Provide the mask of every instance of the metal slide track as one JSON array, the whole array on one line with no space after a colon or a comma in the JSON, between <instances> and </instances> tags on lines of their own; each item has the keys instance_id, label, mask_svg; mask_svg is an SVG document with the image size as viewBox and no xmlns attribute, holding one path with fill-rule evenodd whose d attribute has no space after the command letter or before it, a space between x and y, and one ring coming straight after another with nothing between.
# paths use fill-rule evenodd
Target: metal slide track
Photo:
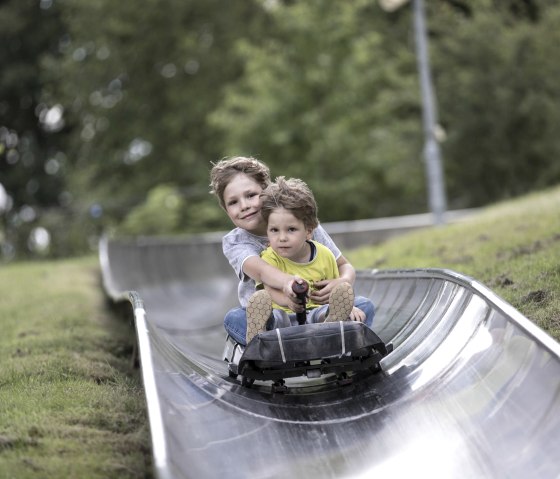
<instances>
[{"instance_id":1,"label":"metal slide track","mask_svg":"<svg viewBox=\"0 0 560 479\"><path fill-rule=\"evenodd\" d=\"M560 478L560 345L490 290L474 280L448 270L359 271L356 283L357 294L372 298L377 310L373 328L385 342L393 342L395 350L381 362L384 372L342 387L326 379L292 379L287 394L271 394L268 386L256 384L249 390L230 378L222 354L225 342L223 315L237 303L237 279L222 254L219 237L205 236L187 240L138 239L100 242L100 258L105 290L114 300L129 299L133 304L152 437L155 472L160 479L177 478L428 478Z\"/></svg>"}]
</instances>

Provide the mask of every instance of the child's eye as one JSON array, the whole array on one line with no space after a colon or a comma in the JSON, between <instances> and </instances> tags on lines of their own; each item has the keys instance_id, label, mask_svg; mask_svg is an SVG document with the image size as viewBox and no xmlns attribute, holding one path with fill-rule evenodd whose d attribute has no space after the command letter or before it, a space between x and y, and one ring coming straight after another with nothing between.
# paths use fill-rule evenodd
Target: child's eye
<instances>
[{"instance_id":1,"label":"child's eye","mask_svg":"<svg viewBox=\"0 0 560 479\"><path fill-rule=\"evenodd\" d=\"M227 201L226 206L231 206L237 203L237 201L236 200L232 200L228 202Z\"/></svg>"}]
</instances>

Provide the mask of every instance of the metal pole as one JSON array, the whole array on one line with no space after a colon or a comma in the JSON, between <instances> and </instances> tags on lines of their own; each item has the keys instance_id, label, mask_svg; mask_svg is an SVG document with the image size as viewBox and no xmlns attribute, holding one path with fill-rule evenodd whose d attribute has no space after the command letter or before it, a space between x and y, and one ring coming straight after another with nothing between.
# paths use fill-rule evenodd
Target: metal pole
<instances>
[{"instance_id":1,"label":"metal pole","mask_svg":"<svg viewBox=\"0 0 560 479\"><path fill-rule=\"evenodd\" d=\"M414 29L423 108L423 119L425 139L424 150L424 156L426 163L426 176L429 193L429 206L434 216L434 224L444 224L444 214L446 210L446 200L443 174L439 144L434 133L438 122L430 71L423 0L413 0L414 16Z\"/></svg>"}]
</instances>

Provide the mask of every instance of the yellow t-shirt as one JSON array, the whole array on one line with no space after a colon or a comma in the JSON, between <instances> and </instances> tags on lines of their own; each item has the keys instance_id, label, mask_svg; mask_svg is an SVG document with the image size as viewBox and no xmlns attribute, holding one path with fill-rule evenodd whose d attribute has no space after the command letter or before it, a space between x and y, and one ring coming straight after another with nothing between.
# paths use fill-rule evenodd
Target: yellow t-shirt
<instances>
[{"instance_id":1,"label":"yellow t-shirt","mask_svg":"<svg viewBox=\"0 0 560 479\"><path fill-rule=\"evenodd\" d=\"M269 264L288 274L299 276L309 283L310 291L314 291L314 283L321 280L339 278L339 273L334 254L325 246L315 241L311 241L316 249L316 253L314 257L311 261L304 263L298 263L278 255L270 246L261 253L261 258ZM305 308L310 309L318 307L318 304L308 301ZM282 309L289 313L294 313L289 309L273 303L274 308ZM257 288L262 288L262 283L258 283Z\"/></svg>"}]
</instances>

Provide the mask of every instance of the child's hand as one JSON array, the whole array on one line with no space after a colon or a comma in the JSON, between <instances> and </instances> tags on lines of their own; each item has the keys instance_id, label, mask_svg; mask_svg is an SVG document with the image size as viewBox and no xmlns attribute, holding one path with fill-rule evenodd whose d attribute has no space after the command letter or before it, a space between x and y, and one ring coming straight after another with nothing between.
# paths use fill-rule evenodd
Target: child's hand
<instances>
[{"instance_id":1,"label":"child's hand","mask_svg":"<svg viewBox=\"0 0 560 479\"><path fill-rule=\"evenodd\" d=\"M305 311L304 310L304 306L300 303L298 299L294 300L296 301L288 300L288 302L287 307L291 310L295 312L296 313Z\"/></svg>"},{"instance_id":2,"label":"child's hand","mask_svg":"<svg viewBox=\"0 0 560 479\"><path fill-rule=\"evenodd\" d=\"M297 296L292 287L294 282L301 283L305 282L304 281L304 280L298 276L294 276L294 277L284 284L282 291L285 296L286 296L288 300L295 304L299 304L297 301ZM293 308L289 308L292 309L293 311Z\"/></svg>"},{"instance_id":3,"label":"child's hand","mask_svg":"<svg viewBox=\"0 0 560 479\"><path fill-rule=\"evenodd\" d=\"M318 281L313 283L313 290L310 295L310 298L314 303L323 305L324 304L328 304L332 290L336 284L342 282L346 282L340 278Z\"/></svg>"},{"instance_id":4,"label":"child's hand","mask_svg":"<svg viewBox=\"0 0 560 479\"><path fill-rule=\"evenodd\" d=\"M366 316L364 312L358 308L354 306L349 316L351 320L360 322L364 322L366 318Z\"/></svg>"}]
</instances>

